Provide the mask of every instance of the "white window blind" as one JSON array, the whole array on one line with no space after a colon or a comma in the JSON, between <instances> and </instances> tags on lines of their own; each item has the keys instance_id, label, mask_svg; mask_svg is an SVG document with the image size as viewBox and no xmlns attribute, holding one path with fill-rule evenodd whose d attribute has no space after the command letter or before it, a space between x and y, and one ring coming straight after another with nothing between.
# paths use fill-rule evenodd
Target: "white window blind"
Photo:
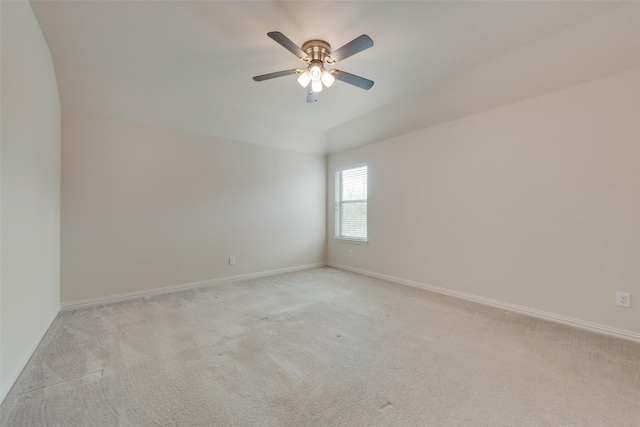
<instances>
[{"instance_id":1,"label":"white window blind","mask_svg":"<svg viewBox=\"0 0 640 427\"><path fill-rule=\"evenodd\" d=\"M335 237L337 238L367 241L367 165L346 169L336 170L336 224Z\"/></svg>"}]
</instances>

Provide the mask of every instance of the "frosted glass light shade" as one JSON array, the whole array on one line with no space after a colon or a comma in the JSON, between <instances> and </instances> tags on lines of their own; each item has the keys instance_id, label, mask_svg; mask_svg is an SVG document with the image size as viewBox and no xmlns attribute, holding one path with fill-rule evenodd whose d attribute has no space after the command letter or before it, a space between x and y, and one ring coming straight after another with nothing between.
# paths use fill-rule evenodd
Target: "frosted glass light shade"
<instances>
[{"instance_id":1,"label":"frosted glass light shade","mask_svg":"<svg viewBox=\"0 0 640 427\"><path fill-rule=\"evenodd\" d=\"M321 69L318 65L313 65L309 70L310 76L312 81L319 81L321 77L322 70Z\"/></svg>"},{"instance_id":2,"label":"frosted glass light shade","mask_svg":"<svg viewBox=\"0 0 640 427\"><path fill-rule=\"evenodd\" d=\"M301 86L306 88L309 84L311 81L310 71L306 71L302 73L301 73L298 78L297 80L298 82Z\"/></svg>"},{"instance_id":3,"label":"frosted glass light shade","mask_svg":"<svg viewBox=\"0 0 640 427\"><path fill-rule=\"evenodd\" d=\"M322 91L322 82L319 80L315 80L317 81L312 81L311 85L312 87L312 92L317 93Z\"/></svg>"},{"instance_id":4,"label":"frosted glass light shade","mask_svg":"<svg viewBox=\"0 0 640 427\"><path fill-rule=\"evenodd\" d=\"M335 79L333 75L329 72L325 70L323 70L321 76L322 84L323 82L326 87L329 87L334 83Z\"/></svg>"}]
</instances>

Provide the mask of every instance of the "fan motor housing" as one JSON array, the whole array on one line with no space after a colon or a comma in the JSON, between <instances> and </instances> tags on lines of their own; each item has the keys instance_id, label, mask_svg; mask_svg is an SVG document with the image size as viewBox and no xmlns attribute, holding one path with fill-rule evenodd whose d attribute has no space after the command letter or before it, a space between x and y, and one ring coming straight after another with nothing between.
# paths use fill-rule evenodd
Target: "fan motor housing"
<instances>
[{"instance_id":1,"label":"fan motor housing","mask_svg":"<svg viewBox=\"0 0 640 427\"><path fill-rule=\"evenodd\" d=\"M322 40L309 40L303 44L302 49L309 57L309 62L317 62L330 63L332 62L330 58L331 49L330 44Z\"/></svg>"}]
</instances>

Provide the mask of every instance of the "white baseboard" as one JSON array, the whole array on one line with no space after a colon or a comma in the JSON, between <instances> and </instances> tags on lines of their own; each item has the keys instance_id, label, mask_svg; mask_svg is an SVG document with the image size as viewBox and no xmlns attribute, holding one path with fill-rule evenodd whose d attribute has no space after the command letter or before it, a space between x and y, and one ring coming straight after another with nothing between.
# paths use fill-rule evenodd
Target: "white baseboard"
<instances>
[{"instance_id":1,"label":"white baseboard","mask_svg":"<svg viewBox=\"0 0 640 427\"><path fill-rule=\"evenodd\" d=\"M44 337L61 310L59 306L58 308L48 320L45 324L45 326L40 332L21 360L20 363L9 379L5 387L0 390L0 405L2 403L12 388L34 353L36 349Z\"/></svg>"},{"instance_id":2,"label":"white baseboard","mask_svg":"<svg viewBox=\"0 0 640 427\"><path fill-rule=\"evenodd\" d=\"M559 315L495 300L464 293L422 283L387 275L330 262L328 266L354 272L361 274L386 280L401 284L455 297L522 314L595 332L610 335L616 337L640 343L640 334L633 332Z\"/></svg>"},{"instance_id":3,"label":"white baseboard","mask_svg":"<svg viewBox=\"0 0 640 427\"><path fill-rule=\"evenodd\" d=\"M165 287L133 292L68 302L62 303L62 310L84 307L129 300L142 297L179 291L187 289L231 282L269 276L279 274L325 266L327 264L323 263L318 263L286 268L226 277Z\"/></svg>"}]
</instances>

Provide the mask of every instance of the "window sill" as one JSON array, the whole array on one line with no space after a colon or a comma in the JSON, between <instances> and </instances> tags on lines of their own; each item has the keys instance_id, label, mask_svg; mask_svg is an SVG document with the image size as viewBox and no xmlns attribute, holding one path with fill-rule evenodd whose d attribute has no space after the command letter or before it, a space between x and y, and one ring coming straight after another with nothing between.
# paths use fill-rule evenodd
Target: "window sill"
<instances>
[{"instance_id":1,"label":"window sill","mask_svg":"<svg viewBox=\"0 0 640 427\"><path fill-rule=\"evenodd\" d=\"M334 241L340 243L347 243L361 245L368 245L368 240L353 239L338 237L334 237Z\"/></svg>"}]
</instances>

